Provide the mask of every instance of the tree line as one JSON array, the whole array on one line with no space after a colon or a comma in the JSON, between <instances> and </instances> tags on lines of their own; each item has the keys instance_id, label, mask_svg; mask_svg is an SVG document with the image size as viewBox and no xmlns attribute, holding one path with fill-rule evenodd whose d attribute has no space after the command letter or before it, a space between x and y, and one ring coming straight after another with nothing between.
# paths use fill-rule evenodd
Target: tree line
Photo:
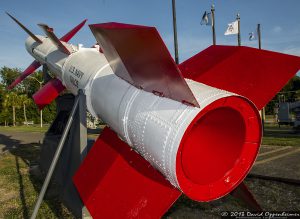
<instances>
[{"instance_id":1,"label":"tree line","mask_svg":"<svg viewBox=\"0 0 300 219\"><path fill-rule=\"evenodd\" d=\"M7 90L7 88L21 73L21 69L14 68L2 67L0 71L0 125L11 126L26 124L28 125L29 121L32 121L36 124L40 122L40 112L35 104L32 99L32 95L37 91L38 91L43 84L43 79L42 72L38 71L32 74L28 77L21 83L11 90ZM55 101L43 109L43 123L51 123L55 117L56 113Z\"/></svg>"},{"instance_id":2,"label":"tree line","mask_svg":"<svg viewBox=\"0 0 300 219\"><path fill-rule=\"evenodd\" d=\"M21 83L11 90L7 90L7 88L21 73L20 69L14 68L2 67L0 71L0 125L13 125L28 124L29 121L33 121L37 125L40 121L40 112L35 104L32 99L32 95L37 91L38 91L43 84L43 80L42 71L38 71L32 74L28 77ZM279 101L287 101L289 102L300 101L300 76L294 76L286 85L273 99L266 107L266 114L274 114L274 108ZM43 110L43 122L47 123L51 123L54 119L56 115L56 105L54 100L50 105L46 106Z\"/></svg>"},{"instance_id":3,"label":"tree line","mask_svg":"<svg viewBox=\"0 0 300 219\"><path fill-rule=\"evenodd\" d=\"M276 94L274 98L269 102L265 108L266 109L265 113L270 115L274 114L274 108L277 107L279 102L291 102L300 101L300 77L296 75L291 79L290 79L288 83L284 86L282 90ZM277 80L272 78L271 78L270 80Z\"/></svg>"}]
</instances>

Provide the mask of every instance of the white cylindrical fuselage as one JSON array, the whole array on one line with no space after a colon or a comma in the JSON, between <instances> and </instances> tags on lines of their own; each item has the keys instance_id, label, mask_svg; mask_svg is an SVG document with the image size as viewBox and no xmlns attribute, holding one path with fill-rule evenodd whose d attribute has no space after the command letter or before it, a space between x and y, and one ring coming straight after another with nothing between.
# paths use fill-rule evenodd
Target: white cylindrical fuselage
<instances>
[{"instance_id":1,"label":"white cylindrical fuselage","mask_svg":"<svg viewBox=\"0 0 300 219\"><path fill-rule=\"evenodd\" d=\"M76 95L79 89L83 90L86 95L88 110L95 116L100 118L126 142L157 169L175 186L195 200L208 201L221 197L229 192L238 185L245 176L254 162L260 142L260 122L258 113L254 105L248 100L235 94L199 83L191 80L186 80L201 108L192 107L170 99L158 96L137 88L115 75L105 57L97 48L80 48L66 44L73 52L70 56L59 51L48 38L39 37L44 41L39 45L35 43L29 38L26 43L27 50L40 62L47 65L53 73L59 78L69 91Z\"/></svg>"}]
</instances>

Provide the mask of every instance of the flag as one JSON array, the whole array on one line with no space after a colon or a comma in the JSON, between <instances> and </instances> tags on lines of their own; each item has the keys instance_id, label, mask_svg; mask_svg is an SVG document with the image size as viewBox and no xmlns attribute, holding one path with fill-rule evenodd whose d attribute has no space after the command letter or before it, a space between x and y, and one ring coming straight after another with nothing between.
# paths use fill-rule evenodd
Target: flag
<instances>
[{"instance_id":1,"label":"flag","mask_svg":"<svg viewBox=\"0 0 300 219\"><path fill-rule=\"evenodd\" d=\"M225 35L226 35L238 34L238 22L237 20L233 22L228 24L228 27L224 34Z\"/></svg>"},{"instance_id":2,"label":"flag","mask_svg":"<svg viewBox=\"0 0 300 219\"><path fill-rule=\"evenodd\" d=\"M210 25L211 27L212 23L212 17L210 12L205 11L202 17L201 23L199 24L204 25Z\"/></svg>"},{"instance_id":3,"label":"flag","mask_svg":"<svg viewBox=\"0 0 300 219\"><path fill-rule=\"evenodd\" d=\"M249 40L252 41L257 39L257 32L250 32L249 35Z\"/></svg>"}]
</instances>

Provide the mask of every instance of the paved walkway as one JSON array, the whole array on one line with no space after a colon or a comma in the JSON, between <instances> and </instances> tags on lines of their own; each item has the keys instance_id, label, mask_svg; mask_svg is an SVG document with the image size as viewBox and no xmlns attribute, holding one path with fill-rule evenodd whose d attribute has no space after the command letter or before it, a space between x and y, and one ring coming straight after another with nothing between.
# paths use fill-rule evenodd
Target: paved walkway
<instances>
[{"instance_id":1,"label":"paved walkway","mask_svg":"<svg viewBox=\"0 0 300 219\"><path fill-rule=\"evenodd\" d=\"M250 173L269 176L287 178L300 180L300 147L284 146L268 146L262 145L258 157Z\"/></svg>"},{"instance_id":2,"label":"paved walkway","mask_svg":"<svg viewBox=\"0 0 300 219\"><path fill-rule=\"evenodd\" d=\"M4 152L6 151L22 144L41 143L43 142L44 134L45 133L33 132L27 132L11 131L7 131L1 130L0 135L0 155Z\"/></svg>"}]
</instances>

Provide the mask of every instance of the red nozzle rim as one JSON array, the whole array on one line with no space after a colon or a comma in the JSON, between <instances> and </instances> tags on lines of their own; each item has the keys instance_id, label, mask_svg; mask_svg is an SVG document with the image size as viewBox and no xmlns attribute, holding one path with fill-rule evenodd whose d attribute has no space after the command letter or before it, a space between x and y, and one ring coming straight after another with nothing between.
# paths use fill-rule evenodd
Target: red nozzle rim
<instances>
[{"instance_id":1,"label":"red nozzle rim","mask_svg":"<svg viewBox=\"0 0 300 219\"><path fill-rule=\"evenodd\" d=\"M183 193L192 199L198 201L211 201L222 197L228 194L242 182L250 170L257 156L261 141L262 133L260 116L257 109L254 104L245 98L236 96L230 96L218 100L205 107L195 118L191 123L185 132L179 147L176 158L176 172L178 184Z\"/></svg>"}]
</instances>

